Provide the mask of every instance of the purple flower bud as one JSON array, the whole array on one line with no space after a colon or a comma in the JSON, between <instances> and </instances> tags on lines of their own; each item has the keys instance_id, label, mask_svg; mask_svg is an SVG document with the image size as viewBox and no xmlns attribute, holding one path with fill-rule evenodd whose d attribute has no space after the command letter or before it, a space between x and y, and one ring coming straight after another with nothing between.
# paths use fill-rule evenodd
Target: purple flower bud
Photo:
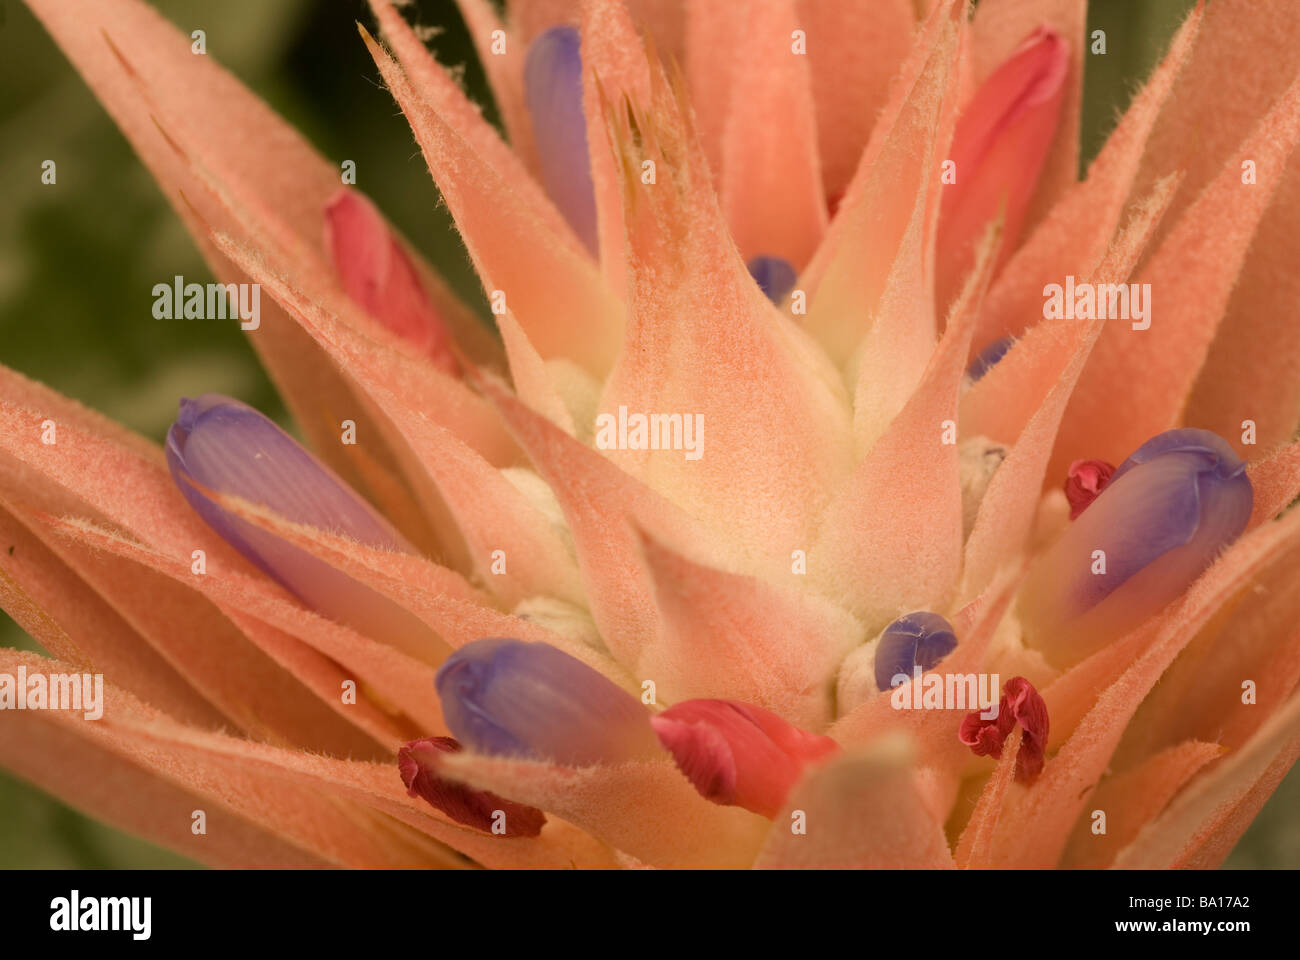
<instances>
[{"instance_id":1,"label":"purple flower bud","mask_svg":"<svg viewBox=\"0 0 1300 960\"><path fill-rule=\"evenodd\" d=\"M202 520L243 555L317 611L378 636L392 635L428 637L428 631L411 615L323 561L269 531L236 516L212 498L212 494L235 496L287 520L389 551L416 552L392 526L327 467L265 416L247 405L218 394L206 394L196 399L181 399L178 418L167 434L166 457L174 482Z\"/></svg>"},{"instance_id":2,"label":"purple flower bud","mask_svg":"<svg viewBox=\"0 0 1300 960\"><path fill-rule=\"evenodd\" d=\"M965 372L972 382L979 380L1006 355L1015 342L1015 338L1008 336L994 341L981 350L972 360Z\"/></svg>"},{"instance_id":3,"label":"purple flower bud","mask_svg":"<svg viewBox=\"0 0 1300 960\"><path fill-rule=\"evenodd\" d=\"M944 617L931 612L919 611L900 617L889 625L880 636L875 649L874 672L877 687L882 691L892 689L894 676L903 675L910 679L916 666L920 666L924 672L930 670L957 646L957 641L951 625Z\"/></svg>"},{"instance_id":4,"label":"purple flower bud","mask_svg":"<svg viewBox=\"0 0 1300 960\"><path fill-rule=\"evenodd\" d=\"M779 257L769 256L759 256L750 260L747 267L751 275L767 297L776 303L781 302L789 291L793 288L797 278L794 267L787 261Z\"/></svg>"},{"instance_id":5,"label":"purple flower bud","mask_svg":"<svg viewBox=\"0 0 1300 960\"><path fill-rule=\"evenodd\" d=\"M584 110L580 32L570 26L556 26L539 35L530 45L524 69L524 88L526 104L531 116L543 182L549 195L580 239L594 255L598 249L596 209Z\"/></svg>"},{"instance_id":6,"label":"purple flower bud","mask_svg":"<svg viewBox=\"0 0 1300 960\"><path fill-rule=\"evenodd\" d=\"M214 491L231 494L262 506L287 519L353 539L366 545L393 550L409 549L400 534L326 466L267 417L243 403L218 394L205 394L196 399L182 398L178 418L167 434L166 456L174 478L192 504L203 515L211 505L186 479ZM248 557L261 565L254 551Z\"/></svg>"},{"instance_id":7,"label":"purple flower bud","mask_svg":"<svg viewBox=\"0 0 1300 960\"><path fill-rule=\"evenodd\" d=\"M1028 643L1043 650L1055 663L1068 664L1115 640L1179 596L1246 527L1254 498L1244 463L1224 440L1209 431L1179 428L1151 438L1121 464L1101 492L1036 564L1022 587L1020 609Z\"/></svg>"},{"instance_id":8,"label":"purple flower bud","mask_svg":"<svg viewBox=\"0 0 1300 960\"><path fill-rule=\"evenodd\" d=\"M439 669L435 682L448 728L467 749L483 753L534 759L576 766L651 756L661 751L650 723L651 714L638 700L587 665L550 645L505 638L485 638L459 648Z\"/></svg>"}]
</instances>

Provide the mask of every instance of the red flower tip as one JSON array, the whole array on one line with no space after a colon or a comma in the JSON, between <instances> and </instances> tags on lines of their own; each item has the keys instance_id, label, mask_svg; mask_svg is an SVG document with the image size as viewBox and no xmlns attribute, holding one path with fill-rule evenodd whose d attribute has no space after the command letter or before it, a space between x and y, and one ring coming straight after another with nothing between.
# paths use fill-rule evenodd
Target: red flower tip
<instances>
[{"instance_id":1,"label":"red flower tip","mask_svg":"<svg viewBox=\"0 0 1300 960\"><path fill-rule=\"evenodd\" d=\"M938 287L941 303L951 302L974 261L976 247L989 222L1001 213L1003 225L999 266L1015 249L1042 171L1054 142L1062 113L1070 62L1069 42L1053 30L1045 27L1035 30L977 89L956 122L949 157L956 180L943 186L937 255Z\"/></svg>"},{"instance_id":2,"label":"red flower tip","mask_svg":"<svg viewBox=\"0 0 1300 960\"><path fill-rule=\"evenodd\" d=\"M1071 508L1070 519L1074 520L1084 511L1107 485L1117 467L1104 460L1090 459L1073 461L1070 466L1064 486L1064 490Z\"/></svg>"},{"instance_id":3,"label":"red flower tip","mask_svg":"<svg viewBox=\"0 0 1300 960\"><path fill-rule=\"evenodd\" d=\"M1003 709L1005 698L999 705L997 717L993 719L985 719L979 711L969 713L961 722L958 735L961 742L970 748L975 755L1000 757L1004 742L1014 725L1014 719L1009 712Z\"/></svg>"},{"instance_id":4,"label":"red flower tip","mask_svg":"<svg viewBox=\"0 0 1300 960\"><path fill-rule=\"evenodd\" d=\"M1000 759L1004 742L1018 723L1023 732L1016 765L1016 780L1023 782L1032 782L1042 770L1049 729L1049 717L1045 702L1030 682L1022 677L1014 677L1004 686L996 717L988 720L978 712L969 713L960 724L958 739L978 756L992 756Z\"/></svg>"},{"instance_id":5,"label":"red flower tip","mask_svg":"<svg viewBox=\"0 0 1300 960\"><path fill-rule=\"evenodd\" d=\"M459 375L459 365L454 355L450 334L420 281L416 268L380 213L364 195L345 187L339 190L325 205L325 240L336 272L347 295L391 331L425 352L438 367L453 376Z\"/></svg>"},{"instance_id":6,"label":"red flower tip","mask_svg":"<svg viewBox=\"0 0 1300 960\"><path fill-rule=\"evenodd\" d=\"M840 749L830 738L794 727L774 713L751 705L723 700L700 699L680 702L652 718L651 724L663 747L674 756L677 766L704 798L722 805L736 805L771 818L780 813L787 796L809 766L822 762Z\"/></svg>"},{"instance_id":7,"label":"red flower tip","mask_svg":"<svg viewBox=\"0 0 1300 960\"><path fill-rule=\"evenodd\" d=\"M436 770L442 754L459 752L464 748L452 737L429 737L409 742L400 749L398 756L398 769L410 796L422 798L457 822L482 831L508 837L536 837L546 822L546 816L538 809L506 800L490 792L477 790L441 777Z\"/></svg>"}]
</instances>

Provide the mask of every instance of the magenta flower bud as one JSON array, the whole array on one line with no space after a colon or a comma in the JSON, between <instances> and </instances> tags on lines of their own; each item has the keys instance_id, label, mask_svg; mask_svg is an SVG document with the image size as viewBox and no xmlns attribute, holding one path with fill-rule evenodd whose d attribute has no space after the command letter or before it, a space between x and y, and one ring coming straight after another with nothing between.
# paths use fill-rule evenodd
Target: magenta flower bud
<instances>
[{"instance_id":1,"label":"magenta flower bud","mask_svg":"<svg viewBox=\"0 0 1300 960\"><path fill-rule=\"evenodd\" d=\"M214 495L235 496L287 520L373 547L393 551L416 552L390 524L325 465L265 416L243 403L221 395L206 394L194 399L181 399L178 419L167 432L166 457L173 478L184 497L207 524L245 557L319 612L380 637L398 630L404 636L427 634L414 618L355 580L273 533L239 517L218 502Z\"/></svg>"},{"instance_id":2,"label":"magenta flower bud","mask_svg":"<svg viewBox=\"0 0 1300 960\"><path fill-rule=\"evenodd\" d=\"M552 646L506 638L485 638L461 647L440 667L435 680L446 724L461 745L476 752L548 761L573 767L652 756L660 752L650 722L651 714L641 702L592 668Z\"/></svg>"},{"instance_id":3,"label":"magenta flower bud","mask_svg":"<svg viewBox=\"0 0 1300 960\"><path fill-rule=\"evenodd\" d=\"M451 376L459 375L460 369L449 329L425 290L414 265L378 210L365 196L344 186L327 203L325 209L325 240L337 275L348 296L392 332L425 353L435 365Z\"/></svg>"},{"instance_id":4,"label":"magenta flower bud","mask_svg":"<svg viewBox=\"0 0 1300 960\"><path fill-rule=\"evenodd\" d=\"M398 753L398 770L410 796L422 798L457 822L490 834L499 816L505 832L499 835L515 837L536 837L547 822L544 813L537 809L505 799L489 791L482 791L442 777L439 762L444 755L460 753L464 747L452 737L427 737L405 743Z\"/></svg>"},{"instance_id":5,"label":"magenta flower bud","mask_svg":"<svg viewBox=\"0 0 1300 960\"><path fill-rule=\"evenodd\" d=\"M981 711L970 712L959 725L958 739L977 756L1001 757L1005 741L1018 724L1024 733L1016 759L1015 779L1030 784L1043 769L1050 730L1050 719L1045 701L1032 684L1026 678L1017 676L1006 682L995 716L990 718Z\"/></svg>"},{"instance_id":6,"label":"magenta flower bud","mask_svg":"<svg viewBox=\"0 0 1300 960\"><path fill-rule=\"evenodd\" d=\"M531 116L543 183L549 195L579 238L594 255L598 248L596 210L583 102L581 43L578 30L570 26L556 26L539 35L529 47L524 70L524 88L526 104Z\"/></svg>"},{"instance_id":7,"label":"magenta flower bud","mask_svg":"<svg viewBox=\"0 0 1300 960\"><path fill-rule=\"evenodd\" d=\"M776 714L754 705L719 699L698 699L679 702L653 718L651 723L661 743L673 756L678 767L704 798L721 805L736 805L773 819L780 813L788 796L808 768L821 763L839 752L839 746L833 739L795 727Z\"/></svg>"},{"instance_id":8,"label":"magenta flower bud","mask_svg":"<svg viewBox=\"0 0 1300 960\"><path fill-rule=\"evenodd\" d=\"M1060 665L1073 663L1094 650L1113 641L1176 598L1243 532L1252 510L1253 494L1244 463L1226 442L1211 432L1191 428L1164 432L1145 443L1118 468L1095 499L1033 567L1021 590L1020 609L1027 641Z\"/></svg>"},{"instance_id":9,"label":"magenta flower bud","mask_svg":"<svg viewBox=\"0 0 1300 960\"><path fill-rule=\"evenodd\" d=\"M1113 476L1116 468L1106 461L1097 459L1074 460L1069 467L1066 480L1063 488L1071 508L1070 519L1074 520L1093 502Z\"/></svg>"}]
</instances>

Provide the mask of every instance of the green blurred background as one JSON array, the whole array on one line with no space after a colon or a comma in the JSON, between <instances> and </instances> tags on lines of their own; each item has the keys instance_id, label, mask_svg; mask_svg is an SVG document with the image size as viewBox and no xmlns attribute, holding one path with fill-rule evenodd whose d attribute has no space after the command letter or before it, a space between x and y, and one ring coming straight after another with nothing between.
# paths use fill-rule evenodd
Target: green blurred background
<instances>
[{"instance_id":1,"label":"green blurred background","mask_svg":"<svg viewBox=\"0 0 1300 960\"><path fill-rule=\"evenodd\" d=\"M0 0L0 181L6 190L0 208L0 360L161 442L181 394L220 392L240 397L283 421L283 408L235 324L184 324L152 319L152 286L161 277L207 275L204 264L155 184L95 99L25 7L16 0ZM371 22L363 0L153 0L182 30L205 29L209 51L333 159L357 163L358 182L470 302L481 303L481 291L407 127L358 38L353 21ZM194 863L95 822L0 771L0 867L191 867ZM1083 140L1085 163L1096 151L1192 0L1092 0L1089 28L1107 31L1107 55L1087 57ZM1300 773L1292 772L1229 860L1228 867L1300 867ZM465 64L467 89L481 102L489 103L482 75L452 0L418 0L415 21L444 28L429 44L444 64ZM21 630L0 613L0 645L36 648ZM57 161L57 186L40 184L40 164L48 158Z\"/></svg>"}]
</instances>

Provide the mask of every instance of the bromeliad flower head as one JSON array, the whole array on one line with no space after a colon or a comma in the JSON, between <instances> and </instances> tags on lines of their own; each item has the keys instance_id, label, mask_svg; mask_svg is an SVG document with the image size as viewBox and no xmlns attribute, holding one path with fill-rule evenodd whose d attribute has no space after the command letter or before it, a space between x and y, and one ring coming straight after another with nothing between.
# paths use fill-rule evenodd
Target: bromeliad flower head
<instances>
[{"instance_id":1,"label":"bromeliad flower head","mask_svg":"<svg viewBox=\"0 0 1300 960\"><path fill-rule=\"evenodd\" d=\"M459 1L504 122L494 130L388 0L370 0L381 39L360 35L410 126L492 306L492 330L463 305L355 185L140 0L26 0L111 111L225 283L257 283L273 303L248 336L282 390L307 446L230 397L184 399L164 451L11 372L0 377L0 523L19 548L0 558L0 603L61 662L101 664L110 684L101 721L58 710L1 715L0 760L73 803L216 864L416 866L1208 866L1221 862L1294 758L1300 718L1293 597L1300 572L1299 338L1287 334L1300 297L1289 183L1300 126L1299 35L1285 64L1253 65L1252 42L1298 23L1279 0L1198 4L1082 179L1077 176L1084 0L757 2L586 0L567 5ZM76 789L80 751L43 755L51 730L132 783L161 779L156 809ZM199 794L239 824L193 844L174 826ZM1101 798L1113 813L1108 835L1074 829ZM57 662L10 650L5 664L54 672Z\"/></svg>"}]
</instances>

